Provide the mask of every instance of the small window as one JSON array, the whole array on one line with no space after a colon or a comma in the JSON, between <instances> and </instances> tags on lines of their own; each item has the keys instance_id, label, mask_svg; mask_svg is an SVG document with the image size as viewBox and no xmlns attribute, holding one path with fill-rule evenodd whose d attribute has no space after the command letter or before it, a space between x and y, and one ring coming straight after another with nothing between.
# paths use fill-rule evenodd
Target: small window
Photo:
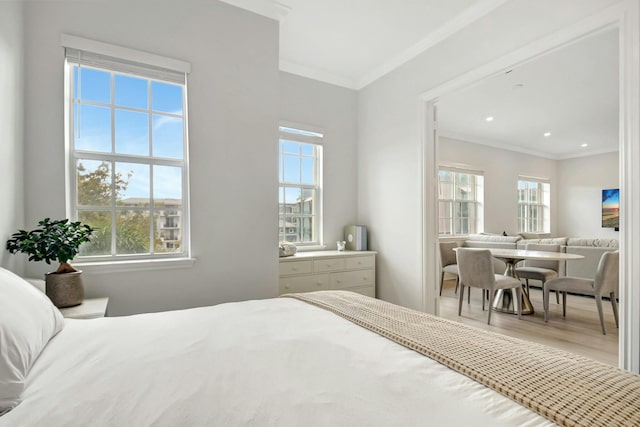
<instances>
[{"instance_id":1,"label":"small window","mask_svg":"<svg viewBox=\"0 0 640 427\"><path fill-rule=\"evenodd\" d=\"M102 260L186 257L189 251L187 196L188 192L186 74L102 56L98 54L66 48L67 115L69 156L68 169L69 216L92 226L95 230L92 240L81 247L80 256L87 260Z\"/></svg>"},{"instance_id":2,"label":"small window","mask_svg":"<svg viewBox=\"0 0 640 427\"><path fill-rule=\"evenodd\" d=\"M520 178L518 181L518 232L550 233L550 184L545 181Z\"/></svg>"},{"instance_id":3,"label":"small window","mask_svg":"<svg viewBox=\"0 0 640 427\"><path fill-rule=\"evenodd\" d=\"M484 178L482 173L475 173L447 168L440 168L438 175L439 211L439 235L444 236L466 235L483 231L483 186Z\"/></svg>"},{"instance_id":4,"label":"small window","mask_svg":"<svg viewBox=\"0 0 640 427\"><path fill-rule=\"evenodd\" d=\"M322 213L322 133L289 127L280 126L279 153L279 240L304 245L321 245Z\"/></svg>"}]
</instances>

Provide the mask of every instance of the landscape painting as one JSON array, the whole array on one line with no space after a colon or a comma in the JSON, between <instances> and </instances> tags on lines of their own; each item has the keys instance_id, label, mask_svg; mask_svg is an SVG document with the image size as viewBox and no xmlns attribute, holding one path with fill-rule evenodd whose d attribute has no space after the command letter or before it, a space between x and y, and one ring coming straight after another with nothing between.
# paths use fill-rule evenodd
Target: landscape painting
<instances>
[{"instance_id":1,"label":"landscape painting","mask_svg":"<svg viewBox=\"0 0 640 427\"><path fill-rule=\"evenodd\" d=\"M602 192L602 228L619 228L619 189L604 189Z\"/></svg>"}]
</instances>

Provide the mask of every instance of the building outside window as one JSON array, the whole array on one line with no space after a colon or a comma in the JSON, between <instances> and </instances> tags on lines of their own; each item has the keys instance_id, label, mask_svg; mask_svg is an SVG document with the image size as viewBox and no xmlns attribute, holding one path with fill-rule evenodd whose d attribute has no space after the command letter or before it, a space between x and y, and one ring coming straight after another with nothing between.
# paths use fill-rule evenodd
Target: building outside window
<instances>
[{"instance_id":1,"label":"building outside window","mask_svg":"<svg viewBox=\"0 0 640 427\"><path fill-rule=\"evenodd\" d=\"M466 235L483 231L484 176L481 172L461 170L456 168L440 167L438 175L438 184L439 204L438 208L439 218L439 235L444 236Z\"/></svg>"},{"instance_id":2,"label":"building outside window","mask_svg":"<svg viewBox=\"0 0 640 427\"><path fill-rule=\"evenodd\" d=\"M104 56L97 53L67 47L65 70L67 97L67 144L69 148L68 176L68 208L70 217L91 225L95 230L92 240L81 247L80 257L91 257L96 260L184 257L188 256L189 248L187 197L188 193L186 73Z\"/></svg>"},{"instance_id":3,"label":"building outside window","mask_svg":"<svg viewBox=\"0 0 640 427\"><path fill-rule=\"evenodd\" d=\"M279 240L304 245L322 245L321 239L322 221L322 145L323 133L286 126L279 126Z\"/></svg>"},{"instance_id":4,"label":"building outside window","mask_svg":"<svg viewBox=\"0 0 640 427\"><path fill-rule=\"evenodd\" d=\"M550 185L549 181L530 178L520 177L518 181L518 232L546 233L550 233Z\"/></svg>"}]
</instances>

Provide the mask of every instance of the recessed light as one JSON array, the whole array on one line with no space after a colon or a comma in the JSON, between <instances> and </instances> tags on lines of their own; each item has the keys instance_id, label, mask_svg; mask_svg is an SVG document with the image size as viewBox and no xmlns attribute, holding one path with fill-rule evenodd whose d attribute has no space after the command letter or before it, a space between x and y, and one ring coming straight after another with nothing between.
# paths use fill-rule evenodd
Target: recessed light
<instances>
[{"instance_id":1,"label":"recessed light","mask_svg":"<svg viewBox=\"0 0 640 427\"><path fill-rule=\"evenodd\" d=\"M493 116L489 116L484 119L488 122L490 122L494 120L494 117Z\"/></svg>"},{"instance_id":2,"label":"recessed light","mask_svg":"<svg viewBox=\"0 0 640 427\"><path fill-rule=\"evenodd\" d=\"M586 147L589 145L587 143L583 143L582 145L581 143L581 147Z\"/></svg>"},{"instance_id":3,"label":"recessed light","mask_svg":"<svg viewBox=\"0 0 640 427\"><path fill-rule=\"evenodd\" d=\"M545 137L547 137L551 136L551 133L550 132L546 132L542 135Z\"/></svg>"}]
</instances>

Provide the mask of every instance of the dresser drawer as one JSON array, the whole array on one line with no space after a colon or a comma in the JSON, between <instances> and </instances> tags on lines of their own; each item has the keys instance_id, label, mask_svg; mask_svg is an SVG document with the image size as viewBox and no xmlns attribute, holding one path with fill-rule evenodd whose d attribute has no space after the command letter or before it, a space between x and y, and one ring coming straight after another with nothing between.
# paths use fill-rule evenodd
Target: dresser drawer
<instances>
[{"instance_id":1,"label":"dresser drawer","mask_svg":"<svg viewBox=\"0 0 640 427\"><path fill-rule=\"evenodd\" d=\"M280 294L317 291L329 289L329 274L320 274L318 275L294 276L280 278L279 287Z\"/></svg>"},{"instance_id":2,"label":"dresser drawer","mask_svg":"<svg viewBox=\"0 0 640 427\"><path fill-rule=\"evenodd\" d=\"M347 270L358 269L364 269L373 268L375 263L375 258L372 256L360 256L358 257L350 257L345 259L346 267Z\"/></svg>"},{"instance_id":3,"label":"dresser drawer","mask_svg":"<svg viewBox=\"0 0 640 427\"><path fill-rule=\"evenodd\" d=\"M330 258L326 259L315 260L313 267L315 272L326 272L340 270L345 270L345 258Z\"/></svg>"},{"instance_id":4,"label":"dresser drawer","mask_svg":"<svg viewBox=\"0 0 640 427\"><path fill-rule=\"evenodd\" d=\"M279 267L279 275L282 276L301 274L310 273L312 272L312 261L293 261L291 262L280 262Z\"/></svg>"},{"instance_id":5,"label":"dresser drawer","mask_svg":"<svg viewBox=\"0 0 640 427\"><path fill-rule=\"evenodd\" d=\"M358 271L352 271L336 273L331 274L330 283L330 290L344 289L365 285L373 285L375 282L375 274L374 270L360 270Z\"/></svg>"}]
</instances>

